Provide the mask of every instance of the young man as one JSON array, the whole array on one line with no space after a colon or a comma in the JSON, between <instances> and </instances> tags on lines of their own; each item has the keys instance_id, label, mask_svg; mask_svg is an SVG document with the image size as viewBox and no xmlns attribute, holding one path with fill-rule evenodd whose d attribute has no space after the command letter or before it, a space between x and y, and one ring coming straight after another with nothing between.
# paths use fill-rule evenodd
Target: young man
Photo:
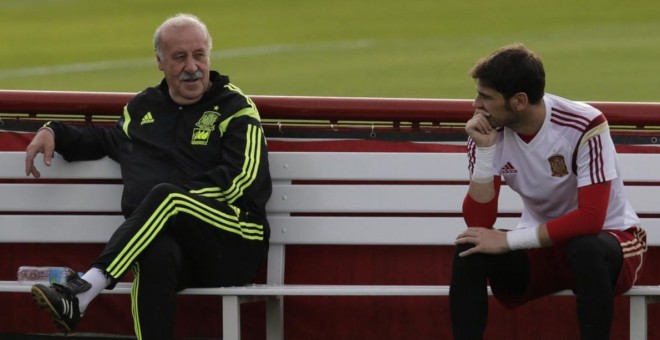
<instances>
[{"instance_id":1,"label":"young man","mask_svg":"<svg viewBox=\"0 0 660 340\"><path fill-rule=\"evenodd\" d=\"M71 277L65 285L34 285L31 291L38 304L49 312L56 323L64 332L73 332L89 303L104 289L112 289L130 267L135 277L132 294L133 316L138 339L173 339L176 293L187 287L243 285L250 280L266 257L270 231L264 207L272 192L265 139L256 107L227 77L209 69L212 40L206 27L196 16L180 14L166 20L155 32L154 41L156 60L165 77L158 86L145 89L129 102L115 127L77 127L51 122L38 132L26 149L26 174L40 176L33 163L36 154L42 153L48 166L55 150L69 161L96 159L108 156L120 163L124 187L122 207L126 220L111 237L105 249L81 278Z\"/></svg>"},{"instance_id":2,"label":"young man","mask_svg":"<svg viewBox=\"0 0 660 340\"><path fill-rule=\"evenodd\" d=\"M614 296L625 292L634 284L642 264L643 255L646 250L645 233L639 226L639 219L625 197L616 153L605 116L593 107L545 93L545 74L542 62L536 54L522 45L512 45L501 48L477 63L470 73L476 83L475 113L467 123L470 184L463 206L464 218L468 228L457 237L449 300L455 339L482 339L487 320L487 283L499 302L510 308L564 289L573 289L577 299L577 318L582 339L609 339ZM497 215L498 199L502 178L510 188L519 194L524 206L520 222L509 232L492 229Z\"/></svg>"}]
</instances>

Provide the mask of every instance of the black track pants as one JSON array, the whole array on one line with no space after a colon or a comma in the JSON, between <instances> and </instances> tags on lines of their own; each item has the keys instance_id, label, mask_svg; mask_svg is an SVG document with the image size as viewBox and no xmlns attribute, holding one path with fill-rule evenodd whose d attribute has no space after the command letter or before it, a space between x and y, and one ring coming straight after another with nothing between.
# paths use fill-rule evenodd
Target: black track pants
<instances>
[{"instance_id":1,"label":"black track pants","mask_svg":"<svg viewBox=\"0 0 660 340\"><path fill-rule=\"evenodd\" d=\"M205 287L243 285L255 275L267 253L268 223L262 219L253 220L250 214L238 210L222 202L190 194L175 185L162 184L155 187L131 216L118 228L93 266L104 270L113 280L113 286L132 266L135 276L132 298L132 304L136 335L141 339L171 339L174 335L173 328L177 292L188 287Z\"/></svg>"},{"instance_id":2,"label":"black track pants","mask_svg":"<svg viewBox=\"0 0 660 340\"><path fill-rule=\"evenodd\" d=\"M531 268L526 251L516 251L498 255L477 254L466 257L458 257L459 253L467 249L473 245L459 245L456 249L453 262L449 300L454 339L482 339L486 327L488 310L487 284L489 281L494 293L525 298L526 293L534 289L528 285L530 270L547 270L547 268ZM557 263L556 266L570 273L573 283L573 287L557 285L553 290L574 289L577 301L577 315L581 338L585 340L608 339L611 327L614 295L613 291L622 263L622 250L617 240L607 232L591 236L583 236L572 239L564 246L566 263Z\"/></svg>"}]
</instances>

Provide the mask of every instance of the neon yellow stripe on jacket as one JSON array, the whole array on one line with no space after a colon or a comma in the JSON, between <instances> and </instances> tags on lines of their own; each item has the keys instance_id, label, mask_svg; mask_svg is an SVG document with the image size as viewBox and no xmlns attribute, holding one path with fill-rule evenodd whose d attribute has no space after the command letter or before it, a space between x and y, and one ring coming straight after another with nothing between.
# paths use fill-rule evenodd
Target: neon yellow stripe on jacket
<instances>
[{"instance_id":1,"label":"neon yellow stripe on jacket","mask_svg":"<svg viewBox=\"0 0 660 340\"><path fill-rule=\"evenodd\" d=\"M124 132L126 136L130 138L130 136L128 132L128 128L131 121L130 113L128 112L128 108L127 104L124 108L123 114L124 120L122 127L122 129Z\"/></svg>"},{"instance_id":2,"label":"neon yellow stripe on jacket","mask_svg":"<svg viewBox=\"0 0 660 340\"><path fill-rule=\"evenodd\" d=\"M207 197L214 198L232 203L242 195L245 189L249 187L256 178L260 164L263 132L260 127L252 125L248 125L246 140L246 146L244 152L244 162L242 166L241 171L233 180L231 185L224 190L218 187L212 187L201 189L191 190L190 193L198 194Z\"/></svg>"}]
</instances>

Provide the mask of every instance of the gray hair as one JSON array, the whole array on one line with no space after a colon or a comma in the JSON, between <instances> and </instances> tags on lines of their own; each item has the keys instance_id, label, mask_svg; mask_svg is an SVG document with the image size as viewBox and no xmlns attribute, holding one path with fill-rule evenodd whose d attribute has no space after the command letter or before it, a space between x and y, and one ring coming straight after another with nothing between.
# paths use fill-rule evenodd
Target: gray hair
<instances>
[{"instance_id":1,"label":"gray hair","mask_svg":"<svg viewBox=\"0 0 660 340\"><path fill-rule=\"evenodd\" d=\"M154 34L153 45L154 43L154 49L157 55L162 58L162 56L160 48L161 34L164 29L168 27L174 27L181 28L179 27L197 26L202 29L205 35L207 41L209 53L212 47L212 38L208 31L206 26L197 16L190 14L185 14L179 13L169 18L162 23L156 30Z\"/></svg>"}]
</instances>

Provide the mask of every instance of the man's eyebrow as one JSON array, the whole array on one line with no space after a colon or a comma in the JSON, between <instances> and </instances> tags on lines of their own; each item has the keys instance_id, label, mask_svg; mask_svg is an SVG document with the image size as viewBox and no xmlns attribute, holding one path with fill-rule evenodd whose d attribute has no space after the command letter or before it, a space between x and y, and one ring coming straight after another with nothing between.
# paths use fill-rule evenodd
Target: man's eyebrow
<instances>
[{"instance_id":1,"label":"man's eyebrow","mask_svg":"<svg viewBox=\"0 0 660 340\"><path fill-rule=\"evenodd\" d=\"M493 97L481 91L477 91L478 94L482 97L489 98L489 99Z\"/></svg>"}]
</instances>

